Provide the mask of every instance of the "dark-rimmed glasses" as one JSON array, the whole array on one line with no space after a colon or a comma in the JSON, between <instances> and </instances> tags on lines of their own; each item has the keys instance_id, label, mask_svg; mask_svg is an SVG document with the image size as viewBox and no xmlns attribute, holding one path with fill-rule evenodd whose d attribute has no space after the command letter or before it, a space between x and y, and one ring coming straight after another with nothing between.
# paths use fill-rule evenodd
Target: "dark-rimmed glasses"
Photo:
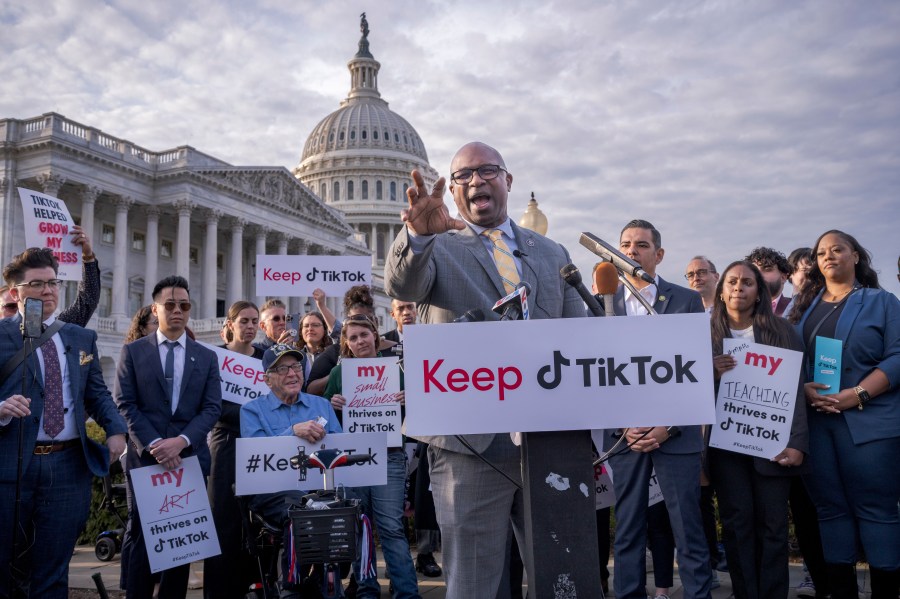
<instances>
[{"instance_id":1,"label":"dark-rimmed glasses","mask_svg":"<svg viewBox=\"0 0 900 599\"><path fill-rule=\"evenodd\" d=\"M267 372L279 374L277 375L281 376L287 375L288 371L293 371L294 373L301 374L304 372L304 366L302 362L297 362L290 365L280 365L272 368Z\"/></svg>"},{"instance_id":2,"label":"dark-rimmed glasses","mask_svg":"<svg viewBox=\"0 0 900 599\"><path fill-rule=\"evenodd\" d=\"M40 280L35 280L15 285L17 287L28 287L33 290L38 290L42 291L45 287L49 287L54 290L59 288L64 282L60 279L51 279L46 281Z\"/></svg>"},{"instance_id":3,"label":"dark-rimmed glasses","mask_svg":"<svg viewBox=\"0 0 900 599\"><path fill-rule=\"evenodd\" d=\"M494 180L504 168L498 165L487 164L479 166L475 168L466 168L460 169L451 174L451 182L458 184L468 184L471 180L476 172L483 181Z\"/></svg>"}]
</instances>

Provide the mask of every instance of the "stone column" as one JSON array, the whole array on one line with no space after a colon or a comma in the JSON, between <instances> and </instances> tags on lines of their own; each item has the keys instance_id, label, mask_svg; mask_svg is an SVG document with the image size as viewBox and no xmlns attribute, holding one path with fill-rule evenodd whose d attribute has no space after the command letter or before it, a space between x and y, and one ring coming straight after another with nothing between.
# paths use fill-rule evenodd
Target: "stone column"
<instances>
[{"instance_id":1,"label":"stone column","mask_svg":"<svg viewBox=\"0 0 900 599\"><path fill-rule=\"evenodd\" d=\"M201 293L203 318L216 318L217 288L217 260L218 222L224 213L218 210L212 209L207 212L206 225L206 238L204 247L203 277Z\"/></svg>"},{"instance_id":2,"label":"stone column","mask_svg":"<svg viewBox=\"0 0 900 599\"><path fill-rule=\"evenodd\" d=\"M181 276L190 281L189 254L190 248L190 221L191 213L195 206L195 203L188 199L176 201L174 205L178 215L178 223L176 252L175 274Z\"/></svg>"},{"instance_id":3,"label":"stone column","mask_svg":"<svg viewBox=\"0 0 900 599\"><path fill-rule=\"evenodd\" d=\"M40 174L36 177L37 182L41 185L45 194L55 197L58 197L59 191L66 181L66 177L52 172Z\"/></svg>"},{"instance_id":4,"label":"stone column","mask_svg":"<svg viewBox=\"0 0 900 599\"><path fill-rule=\"evenodd\" d=\"M373 223L370 226L369 241L368 246L371 252L372 268L373 272L377 267L377 224Z\"/></svg>"},{"instance_id":5,"label":"stone column","mask_svg":"<svg viewBox=\"0 0 900 599\"><path fill-rule=\"evenodd\" d=\"M305 312L305 303L308 297L304 296L291 297L289 305L291 313L301 313ZM306 240L301 239L297 241L297 255L306 255L308 248L308 244Z\"/></svg>"},{"instance_id":6,"label":"stone column","mask_svg":"<svg viewBox=\"0 0 900 599\"><path fill-rule=\"evenodd\" d=\"M130 319L131 315L127 313L128 291L128 271L127 267L128 245L128 212L134 201L131 197L120 196L113 199L116 208L113 277L111 317L119 319Z\"/></svg>"},{"instance_id":7,"label":"stone column","mask_svg":"<svg viewBox=\"0 0 900 599\"><path fill-rule=\"evenodd\" d=\"M149 305L152 301L152 291L158 280L159 235L158 237L159 219L161 211L157 206L150 205L144 208L147 220L146 231L145 262L145 280L144 297L143 301L144 305Z\"/></svg>"},{"instance_id":8,"label":"stone column","mask_svg":"<svg viewBox=\"0 0 900 599\"><path fill-rule=\"evenodd\" d=\"M248 221L238 218L234 218L231 224L231 247L228 276L226 280L226 306L230 306L233 303L243 298L243 230Z\"/></svg>"},{"instance_id":9,"label":"stone column","mask_svg":"<svg viewBox=\"0 0 900 599\"><path fill-rule=\"evenodd\" d=\"M287 255L289 242L291 238L288 234L281 232L277 234L276 238L278 242L278 255ZM287 306L289 299L287 296L283 296L278 299L281 299Z\"/></svg>"},{"instance_id":10,"label":"stone column","mask_svg":"<svg viewBox=\"0 0 900 599\"><path fill-rule=\"evenodd\" d=\"M95 248L98 241L94 236L94 222L95 206L96 200L102 191L99 187L93 186L87 186L82 192L82 196L81 225L84 232L91 241Z\"/></svg>"},{"instance_id":11,"label":"stone column","mask_svg":"<svg viewBox=\"0 0 900 599\"><path fill-rule=\"evenodd\" d=\"M254 257L254 261L256 264L256 277L260 277L260 266L258 256L266 255L266 240L267 236L270 231L269 227L258 225L256 228L256 257ZM255 299L257 306L262 306L266 297L257 295ZM251 282L255 293L256 287L256 281Z\"/></svg>"}]
</instances>

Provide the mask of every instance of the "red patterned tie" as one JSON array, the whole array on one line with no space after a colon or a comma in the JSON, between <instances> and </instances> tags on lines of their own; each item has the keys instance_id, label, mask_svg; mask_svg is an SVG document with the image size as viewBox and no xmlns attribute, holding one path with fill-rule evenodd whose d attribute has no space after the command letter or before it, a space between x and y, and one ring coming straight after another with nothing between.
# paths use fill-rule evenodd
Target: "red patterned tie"
<instances>
[{"instance_id":1,"label":"red patterned tie","mask_svg":"<svg viewBox=\"0 0 900 599\"><path fill-rule=\"evenodd\" d=\"M53 439L64 429L64 413L61 369L56 345L51 338L40 347L44 363L44 402L43 427L46 434Z\"/></svg>"}]
</instances>

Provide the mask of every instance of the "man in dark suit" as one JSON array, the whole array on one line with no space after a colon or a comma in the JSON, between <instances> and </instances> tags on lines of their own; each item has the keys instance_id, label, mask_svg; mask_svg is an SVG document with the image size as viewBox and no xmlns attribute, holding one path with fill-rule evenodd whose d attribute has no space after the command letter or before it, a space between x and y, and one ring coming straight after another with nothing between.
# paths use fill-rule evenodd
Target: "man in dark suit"
<instances>
[{"instance_id":1,"label":"man in dark suit","mask_svg":"<svg viewBox=\"0 0 900 599\"><path fill-rule=\"evenodd\" d=\"M793 269L784 254L774 249L766 247L757 247L744 259L754 264L762 274L772 298L772 309L776 316L784 316L787 308L792 299L783 295L784 286L789 277L793 273Z\"/></svg>"},{"instance_id":2,"label":"man in dark suit","mask_svg":"<svg viewBox=\"0 0 900 599\"><path fill-rule=\"evenodd\" d=\"M158 282L153 291L152 311L159 321L158 331L123 347L118 367L115 400L128 425L130 444L126 459L126 473L130 475L131 470L145 466L159 464L169 469L177 468L184 457L197 455L204 475L209 475L210 457L206 437L221 413L221 391L218 363L215 353L201 346L187 336L186 331L191 305L187 280L178 276L170 276ZM129 516L133 547L127 565L126 593L130 599L150 598L153 594L153 584L136 501ZM161 576L159 598L185 598L189 573L189 564L163 571Z\"/></svg>"},{"instance_id":3,"label":"man in dark suit","mask_svg":"<svg viewBox=\"0 0 900 599\"><path fill-rule=\"evenodd\" d=\"M97 333L66 323L30 354L0 383L0 453L0 575L0 597L17 596L64 599L68 594L68 568L75 542L89 515L92 476L106 476L109 464L124 452L126 427L103 380L96 344ZM12 260L2 272L20 312L0 322L0 365L6 364L23 348L22 317L26 298L43 299L43 327L55 326L54 314L59 298L58 264L50 249L30 248ZM18 527L13 526L17 480L17 457L19 449L19 429L24 433ZM85 421L90 416L107 432L107 449L87 438ZM14 530L19 530L17 572L14 582L11 575Z\"/></svg>"},{"instance_id":4,"label":"man in dark suit","mask_svg":"<svg viewBox=\"0 0 900 599\"><path fill-rule=\"evenodd\" d=\"M489 308L522 280L530 284L532 291L528 299L532 318L585 317L584 306L574 289L566 285L558 273L570 260L564 247L534 232L517 227L507 215L507 201L513 178L497 150L475 141L462 147L452 159L450 189L461 218L452 218L443 203L444 179L440 178L429 193L419 172L412 171L414 186L408 190L409 207L401 215L406 224L392 244L385 267L385 289L391 297L417 303L421 323L447 323L473 308L481 308L489 319L499 319ZM508 594L508 584L502 589L507 536L511 520L518 539L523 539L523 492L480 460L453 435L419 438L430 445L428 451L436 512L443 539L443 563L446 575L448 598L495 597L499 590ZM507 434L466 435L468 443L515 480L521 481L520 452Z\"/></svg>"},{"instance_id":5,"label":"man in dark suit","mask_svg":"<svg viewBox=\"0 0 900 599\"><path fill-rule=\"evenodd\" d=\"M392 299L391 304L391 310L390 314L397 324L396 329L389 331L383 335L384 339L400 344L402 343L403 330L406 325L412 325L416 323L417 315L416 303L396 299Z\"/></svg>"},{"instance_id":6,"label":"man in dark suit","mask_svg":"<svg viewBox=\"0 0 900 599\"><path fill-rule=\"evenodd\" d=\"M649 481L654 468L663 494L678 552L679 574L683 584L685 599L709 599L711 582L710 560L700 513L700 481L702 438L699 426L674 427L656 426L605 431L604 448L607 452L624 436L609 460L612 470L616 499L615 565L614 584L616 597L622 599L642 599L646 598L645 575ZM702 300L697 292L669 283L654 273L664 254L659 231L648 221L632 220L621 232L619 249L643 268L656 282L651 284L630 275L625 275L646 301L660 314L704 312ZM615 315L620 316L639 316L649 313L630 291L620 285L614 297Z\"/></svg>"}]
</instances>

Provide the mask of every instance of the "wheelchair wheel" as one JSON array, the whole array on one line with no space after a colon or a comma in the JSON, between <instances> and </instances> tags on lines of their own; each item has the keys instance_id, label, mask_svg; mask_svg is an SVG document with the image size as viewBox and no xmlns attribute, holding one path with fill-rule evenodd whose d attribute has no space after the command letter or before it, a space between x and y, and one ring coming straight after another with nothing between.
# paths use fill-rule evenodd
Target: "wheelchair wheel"
<instances>
[{"instance_id":1,"label":"wheelchair wheel","mask_svg":"<svg viewBox=\"0 0 900 599\"><path fill-rule=\"evenodd\" d=\"M114 540L108 537L103 537L98 539L95 545L95 555L98 560L106 562L110 561L115 557L117 548Z\"/></svg>"}]
</instances>

